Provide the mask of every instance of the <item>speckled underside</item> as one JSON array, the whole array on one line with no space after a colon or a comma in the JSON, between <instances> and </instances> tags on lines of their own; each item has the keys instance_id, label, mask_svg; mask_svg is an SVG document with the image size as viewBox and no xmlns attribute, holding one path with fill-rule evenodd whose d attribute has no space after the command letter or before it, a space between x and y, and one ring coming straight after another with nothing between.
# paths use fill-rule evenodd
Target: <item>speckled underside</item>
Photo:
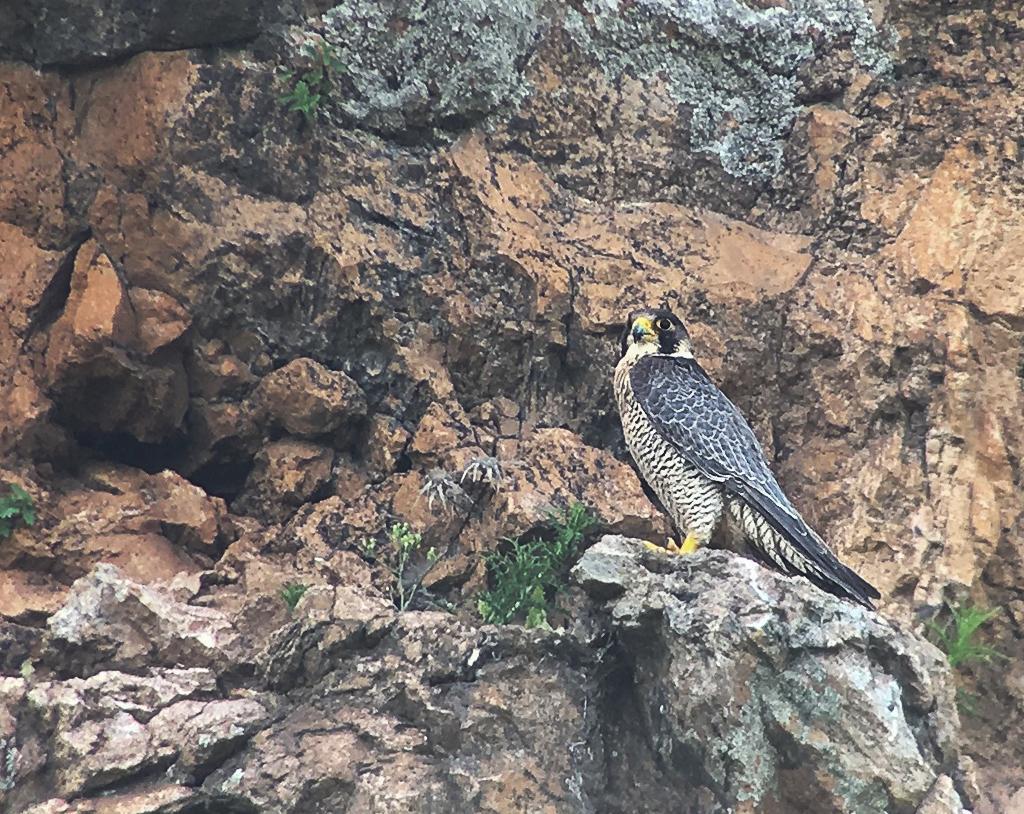
<instances>
[{"instance_id":1,"label":"speckled underside","mask_svg":"<svg viewBox=\"0 0 1024 814\"><path fill-rule=\"evenodd\" d=\"M651 353L640 357L626 355L615 370L615 390L627 445L643 475L670 514L681 535L693 535L702 545L709 541L725 510L728 514L730 529L757 560L786 574L804 576L825 590L867 604L876 591L836 558L788 500L768 466L756 437L741 413L710 380L694 359Z\"/></svg>"}]
</instances>

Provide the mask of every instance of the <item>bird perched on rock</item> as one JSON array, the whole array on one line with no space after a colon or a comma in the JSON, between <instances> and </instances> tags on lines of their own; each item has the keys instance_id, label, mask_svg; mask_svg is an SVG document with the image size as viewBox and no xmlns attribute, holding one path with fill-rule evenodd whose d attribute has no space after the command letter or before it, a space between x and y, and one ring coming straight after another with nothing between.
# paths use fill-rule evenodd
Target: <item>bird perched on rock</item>
<instances>
[{"instance_id":1,"label":"bird perched on rock","mask_svg":"<svg viewBox=\"0 0 1024 814\"><path fill-rule=\"evenodd\" d=\"M622 356L615 369L614 387L626 443L644 478L667 509L683 541L678 547L671 543L668 549L685 555L708 543L724 516L732 540L744 544L754 559L787 575L802 575L823 590L872 608L871 600L880 596L877 590L840 561L808 525L787 498L769 468L757 438L741 413L710 379L693 357L691 342L683 324L671 311L646 309L631 313L622 338Z\"/></svg>"}]
</instances>

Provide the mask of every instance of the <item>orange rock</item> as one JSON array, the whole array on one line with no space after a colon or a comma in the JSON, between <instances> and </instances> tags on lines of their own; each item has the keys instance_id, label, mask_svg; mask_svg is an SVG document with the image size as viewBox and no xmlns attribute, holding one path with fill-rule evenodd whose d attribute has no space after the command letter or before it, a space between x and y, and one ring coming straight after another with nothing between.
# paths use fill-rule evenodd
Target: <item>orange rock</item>
<instances>
[{"instance_id":1,"label":"orange rock","mask_svg":"<svg viewBox=\"0 0 1024 814\"><path fill-rule=\"evenodd\" d=\"M16 569L0 570L0 616L15 621L30 621L34 617L38 618L47 616L57 610L62 604L69 588L49 576L38 572Z\"/></svg>"},{"instance_id":2,"label":"orange rock","mask_svg":"<svg viewBox=\"0 0 1024 814\"><path fill-rule=\"evenodd\" d=\"M253 395L253 399L263 413L290 433L302 436L316 436L336 431L346 420L364 415L366 410L365 398L357 384L343 372L330 370L310 359L297 359L263 377Z\"/></svg>"},{"instance_id":3,"label":"orange rock","mask_svg":"<svg viewBox=\"0 0 1024 814\"><path fill-rule=\"evenodd\" d=\"M52 328L46 356L46 365L51 382L55 382L69 370L91 362L104 354L115 355L135 340L137 330L134 312L126 290L110 260L93 239L78 248L71 278L71 292L63 313Z\"/></svg>"},{"instance_id":4,"label":"orange rock","mask_svg":"<svg viewBox=\"0 0 1024 814\"><path fill-rule=\"evenodd\" d=\"M150 289L135 288L130 291L130 297L137 321L138 334L137 343L142 353L148 355L170 344L181 337L191 324L191 318L187 311L172 297L162 292Z\"/></svg>"},{"instance_id":5,"label":"orange rock","mask_svg":"<svg viewBox=\"0 0 1024 814\"><path fill-rule=\"evenodd\" d=\"M434 401L428 408L413 435L409 448L410 453L419 464L426 465L440 465L445 462L452 469L458 468L451 459L452 454L458 447L466 445L466 439L471 433L469 419L457 403L442 404Z\"/></svg>"},{"instance_id":6,"label":"orange rock","mask_svg":"<svg viewBox=\"0 0 1024 814\"><path fill-rule=\"evenodd\" d=\"M271 522L283 522L300 506L326 490L331 480L334 452L331 448L291 438L269 443L259 452L244 488L232 505L234 511L256 516Z\"/></svg>"},{"instance_id":7,"label":"orange rock","mask_svg":"<svg viewBox=\"0 0 1024 814\"><path fill-rule=\"evenodd\" d=\"M148 514L160 523L163 533L175 542L187 548L213 553L221 540L222 526L226 513L226 507L222 499L206 495L202 490L173 471L166 470L147 479L144 487L151 496Z\"/></svg>"},{"instance_id":8,"label":"orange rock","mask_svg":"<svg viewBox=\"0 0 1024 814\"><path fill-rule=\"evenodd\" d=\"M46 417L51 404L37 380L36 349L28 344L34 327L38 328L45 292L60 268L62 260L61 253L41 249L27 233L12 225L0 222L0 268L5 269L0 275L0 356L5 362L0 368L0 452L17 445L28 446L33 431Z\"/></svg>"},{"instance_id":9,"label":"orange rock","mask_svg":"<svg viewBox=\"0 0 1024 814\"><path fill-rule=\"evenodd\" d=\"M68 136L61 119L69 108L69 83L55 73L43 73L13 62L5 62L0 74L0 166L0 221L17 225L29 234L37 233L46 244L66 239L68 215L65 209L66 183L61 145ZM11 267L7 267L2 277L12 275Z\"/></svg>"},{"instance_id":10,"label":"orange rock","mask_svg":"<svg viewBox=\"0 0 1024 814\"><path fill-rule=\"evenodd\" d=\"M406 449L409 444L410 435L395 418L381 414L375 414L369 418L363 441L361 442L362 456L366 463L368 470L374 478L379 479L391 474L395 471L400 456Z\"/></svg>"},{"instance_id":11,"label":"orange rock","mask_svg":"<svg viewBox=\"0 0 1024 814\"><path fill-rule=\"evenodd\" d=\"M191 84L195 79L195 66L182 53L146 53L130 58L122 70L104 70L83 82L86 86L77 88L79 93L86 92L89 102L78 122L74 150L80 160L102 166L119 178L127 177L150 164L167 144L171 130L168 125L180 111ZM146 104L139 104L132 101L144 97Z\"/></svg>"},{"instance_id":12,"label":"orange rock","mask_svg":"<svg viewBox=\"0 0 1024 814\"><path fill-rule=\"evenodd\" d=\"M648 500L634 471L605 451L588 446L575 434L564 429L546 428L537 430L523 439L514 458L503 461L505 479L486 508L478 525L471 524L470 535L476 545L489 549L502 537L514 537L538 526L549 524L551 511L564 509L578 501L598 518L601 529L662 541L669 529L666 519Z\"/></svg>"},{"instance_id":13,"label":"orange rock","mask_svg":"<svg viewBox=\"0 0 1024 814\"><path fill-rule=\"evenodd\" d=\"M701 363L751 420L789 495L831 545L886 594L883 613L917 621L958 597L1008 609L987 623L986 643L1019 655L1024 554L1020 463L1024 458L1021 121L1024 80L1018 3L948 4L909 2L854 4L897 35L892 76L870 76L851 54L849 39L799 35L814 56L781 81L795 83L801 110L766 136L784 150L778 173L755 183L725 171L716 152L694 149L695 112L670 92L680 77L613 75L594 50L609 33L572 8L541 31L519 76L523 92L480 125L471 117L443 122L454 142L411 131L385 136L344 125L355 98L324 101L336 126L300 128L270 85L281 52L240 42L210 55L184 47L75 68L0 64L0 453L34 467L45 523L0 542L0 566L65 584L107 558L143 579L211 565L238 528L245 539L226 560L256 586L257 600L228 584L249 631L293 622L274 593L282 580L374 582L352 559L355 542L403 519L450 552L432 582L470 614L485 552L504 536L537 531L551 506L581 499L619 530L659 538L667 529L628 466L609 389L620 324L631 307L666 301L686 319ZM963 678L983 703L965 725L983 768L1004 778L1008 801L1024 782L1020 659ZM287 520L282 530L256 517L232 518L206 491L238 496L248 478L267 490L254 503ZM506 474L499 486L459 480L467 464L495 456ZM104 474L88 463L116 458L180 474ZM304 631L290 646L335 670L354 660L313 651ZM500 807L519 775L494 766L503 779L480 793ZM421 493L435 481L466 498L451 511ZM655 31L659 43L685 43L691 33L666 24ZM434 708L399 690L403 718ZM354 760L324 743L314 749L348 772ZM395 36L418 23L398 15L385 29ZM483 697L504 703L493 683L473 681ZM37 621L45 612L42 593L22 612ZM636 787L633 766L608 787ZM439 673L441 684L466 673L460 663ZM624 3L621 15L644 14L651 4ZM269 747L267 767L295 756ZM331 456L336 460L322 500L318 489ZM301 720L286 731L298 741L309 731ZM726 117L715 139L744 123ZM379 675L338 676L373 686ZM773 26L800 15L771 13ZM751 15L779 3L757 0Z\"/></svg>"},{"instance_id":14,"label":"orange rock","mask_svg":"<svg viewBox=\"0 0 1024 814\"><path fill-rule=\"evenodd\" d=\"M257 381L249 366L229 351L223 342L214 340L196 344L187 362L190 392L195 396L206 399L214 399L241 395L246 393Z\"/></svg>"},{"instance_id":15,"label":"orange rock","mask_svg":"<svg viewBox=\"0 0 1024 814\"><path fill-rule=\"evenodd\" d=\"M178 355L166 355L150 364L137 359L135 351L139 341L136 314L127 291L111 261L94 239L78 248L71 277L71 290L63 312L50 329L45 356L46 381L49 392L70 425L92 432L129 434L144 442L161 441L179 426L184 416L188 398L185 372ZM153 337L149 336L145 343L153 343Z\"/></svg>"},{"instance_id":16,"label":"orange rock","mask_svg":"<svg viewBox=\"0 0 1024 814\"><path fill-rule=\"evenodd\" d=\"M174 472L151 475L127 467L91 466L81 471L85 484L64 484L49 494L33 488L38 497L39 523L6 540L0 548L0 567L18 569L23 561L35 562L63 586L101 562L114 563L141 583L168 580L180 573L191 573L200 570L195 554L216 555L228 537L224 501L209 496Z\"/></svg>"}]
</instances>

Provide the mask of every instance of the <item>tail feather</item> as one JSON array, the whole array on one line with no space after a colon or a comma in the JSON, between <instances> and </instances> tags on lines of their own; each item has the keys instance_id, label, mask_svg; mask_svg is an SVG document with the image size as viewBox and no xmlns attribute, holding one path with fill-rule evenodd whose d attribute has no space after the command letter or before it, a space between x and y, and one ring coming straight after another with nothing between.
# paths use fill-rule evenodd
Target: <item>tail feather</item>
<instances>
[{"instance_id":1,"label":"tail feather","mask_svg":"<svg viewBox=\"0 0 1024 814\"><path fill-rule=\"evenodd\" d=\"M869 609L874 609L872 600L880 598L879 591L850 568L841 562L816 534L800 520L799 525L783 528L770 517L742 500L732 500L729 505L729 512L737 522L755 559L774 569L790 575L801 575L826 592L855 602Z\"/></svg>"}]
</instances>

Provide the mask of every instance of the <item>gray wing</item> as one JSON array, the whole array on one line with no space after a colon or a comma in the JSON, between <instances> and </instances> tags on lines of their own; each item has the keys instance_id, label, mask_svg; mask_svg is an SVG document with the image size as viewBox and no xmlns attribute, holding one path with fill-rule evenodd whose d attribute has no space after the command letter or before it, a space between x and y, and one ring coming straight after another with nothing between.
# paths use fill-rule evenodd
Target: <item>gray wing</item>
<instances>
[{"instance_id":1,"label":"gray wing","mask_svg":"<svg viewBox=\"0 0 1024 814\"><path fill-rule=\"evenodd\" d=\"M638 361L629 374L635 397L660 434L706 477L723 484L726 490L740 497L759 513L769 525L785 538L806 563L785 561L772 563L779 569L791 573L801 573L826 590L870 606L869 599L880 596L876 589L839 561L821 539L806 523L785 495L767 464L761 447L744 416L715 385L695 360L678 357L649 356Z\"/></svg>"}]
</instances>

